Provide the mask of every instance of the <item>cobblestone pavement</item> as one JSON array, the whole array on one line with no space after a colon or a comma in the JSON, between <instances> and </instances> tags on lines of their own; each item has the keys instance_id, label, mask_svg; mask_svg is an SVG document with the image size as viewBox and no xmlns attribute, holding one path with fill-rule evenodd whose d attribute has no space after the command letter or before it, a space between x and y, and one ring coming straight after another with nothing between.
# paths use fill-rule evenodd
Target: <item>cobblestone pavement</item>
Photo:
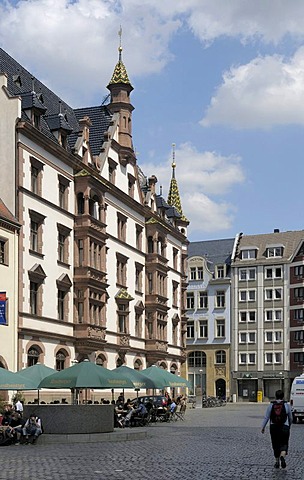
<instances>
[{"instance_id":1,"label":"cobblestone pavement","mask_svg":"<svg viewBox=\"0 0 304 480\"><path fill-rule=\"evenodd\" d=\"M290 452L287 458L287 470L277 470L273 468L274 460L272 454L268 428L263 436L260 432L262 418L267 405L249 404L229 404L224 407L188 410L184 422L180 421L167 424L158 424L148 427L148 437L143 440L134 440L126 442L82 444L11 446L0 448L1 461L0 476L1 480L124 480L198 480L220 479L231 480L245 480L258 478L262 480L302 480L304 476L304 424L292 425Z\"/></svg>"}]
</instances>

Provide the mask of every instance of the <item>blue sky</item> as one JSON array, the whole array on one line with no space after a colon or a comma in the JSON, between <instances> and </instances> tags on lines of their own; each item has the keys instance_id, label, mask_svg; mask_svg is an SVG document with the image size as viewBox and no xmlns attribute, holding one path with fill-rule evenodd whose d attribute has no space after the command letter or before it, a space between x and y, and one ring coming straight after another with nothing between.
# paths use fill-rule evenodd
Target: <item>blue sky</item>
<instances>
[{"instance_id":1,"label":"blue sky","mask_svg":"<svg viewBox=\"0 0 304 480\"><path fill-rule=\"evenodd\" d=\"M176 171L184 212L190 221L189 237L192 241L232 237L239 232L246 234L267 233L276 228L283 230L298 230L304 228L300 212L303 168L304 85L304 0L22 0L18 1L0 0L0 46L73 107L99 105L107 92L106 88L118 57L118 29L122 25L123 58L133 87L132 102L135 107L133 115L133 140L138 156L138 163L147 175L155 174L166 197L171 175L171 144L176 143Z\"/></svg>"}]
</instances>

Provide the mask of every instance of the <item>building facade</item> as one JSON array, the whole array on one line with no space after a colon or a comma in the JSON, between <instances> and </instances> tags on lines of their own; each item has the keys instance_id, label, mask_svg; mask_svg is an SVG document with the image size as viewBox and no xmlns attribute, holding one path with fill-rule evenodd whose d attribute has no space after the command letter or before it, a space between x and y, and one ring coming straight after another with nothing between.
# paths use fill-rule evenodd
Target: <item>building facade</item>
<instances>
[{"instance_id":1,"label":"building facade","mask_svg":"<svg viewBox=\"0 0 304 480\"><path fill-rule=\"evenodd\" d=\"M0 198L0 335L1 341L0 364L0 368L5 368L14 371L17 369L17 354L16 356L18 341L18 304L17 300L18 296L18 238L20 226L13 215Z\"/></svg>"},{"instance_id":2,"label":"building facade","mask_svg":"<svg viewBox=\"0 0 304 480\"><path fill-rule=\"evenodd\" d=\"M192 386L191 393L199 395L230 397L230 367L231 321L230 317L231 311L230 303L231 277L231 255L234 243L234 239L210 240L209 241L191 242L188 249L188 277L187 300L187 355L188 377Z\"/></svg>"},{"instance_id":3,"label":"building facade","mask_svg":"<svg viewBox=\"0 0 304 480\"><path fill-rule=\"evenodd\" d=\"M172 164L172 177L167 201L156 192L157 177L146 177L138 166L132 140L132 107L130 95L133 89L122 61L122 47L109 86L109 103L91 107L74 109L56 95L0 48L0 164L7 175L0 178L0 189L3 200L21 225L19 239L18 316L18 369L32 365L38 361L59 370L85 358L111 369L123 364L140 369L155 363L178 373L186 357L186 321L185 310L187 239L188 221L183 214L175 174L175 163Z\"/></svg>"},{"instance_id":4,"label":"building facade","mask_svg":"<svg viewBox=\"0 0 304 480\"><path fill-rule=\"evenodd\" d=\"M281 232L275 229L273 234L252 235L248 236L240 234L236 237L232 259L232 350L231 354L232 366L232 388L239 401L252 401L273 399L275 391L280 388L284 389L286 398L288 398L292 380L298 374L302 372L303 364L303 251L304 231Z\"/></svg>"}]
</instances>

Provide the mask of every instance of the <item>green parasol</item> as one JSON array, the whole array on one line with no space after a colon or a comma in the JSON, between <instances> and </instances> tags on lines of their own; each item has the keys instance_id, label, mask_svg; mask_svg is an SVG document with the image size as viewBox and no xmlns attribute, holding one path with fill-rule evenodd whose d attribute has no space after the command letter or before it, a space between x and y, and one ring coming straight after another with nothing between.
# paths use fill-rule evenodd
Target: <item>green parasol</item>
<instances>
[{"instance_id":1,"label":"green parasol","mask_svg":"<svg viewBox=\"0 0 304 480\"><path fill-rule=\"evenodd\" d=\"M0 368L0 390L34 390L37 388L30 378L24 377L20 374L11 372L3 368Z\"/></svg>"},{"instance_id":2,"label":"green parasol","mask_svg":"<svg viewBox=\"0 0 304 480\"><path fill-rule=\"evenodd\" d=\"M66 388L93 388L95 389L134 388L133 383L129 380L121 375L118 375L107 369L105 367L99 366L85 359L84 361L76 364L68 368L47 377L40 382L39 388L61 389Z\"/></svg>"},{"instance_id":3,"label":"green parasol","mask_svg":"<svg viewBox=\"0 0 304 480\"><path fill-rule=\"evenodd\" d=\"M153 389L157 388L157 387L154 381L143 374L142 371L139 371L126 366L121 366L111 371L116 374L124 377L131 381L133 384L135 389Z\"/></svg>"},{"instance_id":4,"label":"green parasol","mask_svg":"<svg viewBox=\"0 0 304 480\"><path fill-rule=\"evenodd\" d=\"M35 365L25 368L17 372L19 374L26 378L30 379L36 386L36 389L38 389L40 383L43 379L52 374L56 373L56 370L39 363L36 363Z\"/></svg>"},{"instance_id":5,"label":"green parasol","mask_svg":"<svg viewBox=\"0 0 304 480\"><path fill-rule=\"evenodd\" d=\"M173 388L180 387L185 387L189 388L191 386L189 381L179 376L173 374L165 370L154 365L146 369L140 372L149 378L154 382L156 386L155 388L164 389L162 388L169 387Z\"/></svg>"}]
</instances>

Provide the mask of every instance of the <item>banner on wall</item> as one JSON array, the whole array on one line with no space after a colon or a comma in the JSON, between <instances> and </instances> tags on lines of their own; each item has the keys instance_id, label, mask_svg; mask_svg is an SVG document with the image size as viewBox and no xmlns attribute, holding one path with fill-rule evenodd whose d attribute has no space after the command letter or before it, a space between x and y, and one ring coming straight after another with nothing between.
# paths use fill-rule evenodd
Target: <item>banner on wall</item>
<instances>
[{"instance_id":1,"label":"banner on wall","mask_svg":"<svg viewBox=\"0 0 304 480\"><path fill-rule=\"evenodd\" d=\"M7 301L6 292L0 292L0 325L5 325L7 324L6 317L6 303Z\"/></svg>"}]
</instances>

